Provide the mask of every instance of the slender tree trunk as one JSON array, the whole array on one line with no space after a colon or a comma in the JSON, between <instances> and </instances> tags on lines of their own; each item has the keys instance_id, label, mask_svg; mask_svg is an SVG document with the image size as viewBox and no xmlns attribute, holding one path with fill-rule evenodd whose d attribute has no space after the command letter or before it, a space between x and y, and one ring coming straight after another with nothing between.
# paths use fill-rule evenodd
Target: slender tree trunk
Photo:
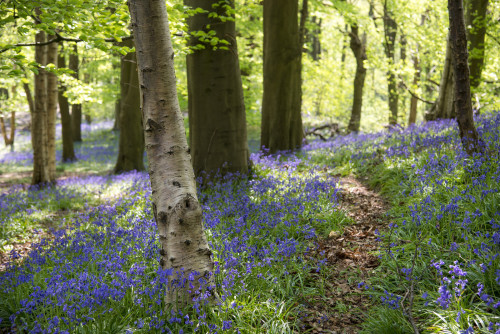
<instances>
[{"instance_id":1,"label":"slender tree trunk","mask_svg":"<svg viewBox=\"0 0 500 334\"><path fill-rule=\"evenodd\" d=\"M0 126L1 130L4 140L5 146L11 146L11 151L13 151L14 146L15 132L16 128L15 121L15 111L11 111L10 122L10 137L8 134L6 130L5 122L3 116L0 116Z\"/></svg>"},{"instance_id":2,"label":"slender tree trunk","mask_svg":"<svg viewBox=\"0 0 500 334\"><path fill-rule=\"evenodd\" d=\"M249 153L247 138L246 117L241 76L236 39L235 20L229 20L222 21L217 17L210 17L209 13L215 12L221 16L227 16L226 8L222 6L213 7L219 0L185 0L185 4L193 8L201 8L209 12L195 14L188 19L189 30L193 32L207 30L215 30L215 37L229 41L228 50L214 50L210 44L205 44L205 49L195 51L187 56L188 102L190 143L193 167L196 175L200 175L204 171L212 174L219 171L223 174L230 172L248 173ZM189 41L191 46L204 43L192 35ZM234 0L229 3L234 9Z\"/></svg>"},{"instance_id":3,"label":"slender tree trunk","mask_svg":"<svg viewBox=\"0 0 500 334\"><path fill-rule=\"evenodd\" d=\"M203 230L201 206L198 202L196 185L184 128L183 118L178 103L175 73L173 63L174 52L172 48L165 1L161 0L129 0L128 4L130 11L138 61L142 100L143 120L151 183L155 217L159 230L161 248L160 252L161 256L160 264L163 269L171 268L176 272L183 270L185 277L194 276L192 292L198 290L200 275L210 280L213 264L209 247ZM193 302L187 287L182 289L171 285L166 295L166 303L175 307Z\"/></svg>"},{"instance_id":4,"label":"slender tree trunk","mask_svg":"<svg viewBox=\"0 0 500 334\"><path fill-rule=\"evenodd\" d=\"M56 118L58 98L57 76L53 73L47 72L47 126L46 125L47 132L47 141L48 163L49 173L51 181L56 181ZM57 65L58 55L57 56L58 47L58 43L50 43L47 48L47 64L54 64L57 69ZM49 34L48 39L52 39L55 37Z\"/></svg>"},{"instance_id":5,"label":"slender tree trunk","mask_svg":"<svg viewBox=\"0 0 500 334\"><path fill-rule=\"evenodd\" d=\"M469 42L469 50L470 54L469 57L470 79L472 92L480 85L482 71L484 67L485 43L485 37L487 26L487 21L486 17L488 5L488 0L465 0L465 24L467 28L467 39Z\"/></svg>"},{"instance_id":6,"label":"slender tree trunk","mask_svg":"<svg viewBox=\"0 0 500 334\"><path fill-rule=\"evenodd\" d=\"M35 60L40 66L38 68L38 74L35 74L34 87L35 85L35 96L34 109L32 115L32 126L31 131L33 151L33 173L32 184L45 184L51 181L48 161L47 138L47 133L46 129L47 123L47 74L45 70L42 66L46 65L47 55L47 46L35 46ZM35 39L36 44L45 42L46 36L45 32L41 31L36 34Z\"/></svg>"},{"instance_id":7,"label":"slender tree trunk","mask_svg":"<svg viewBox=\"0 0 500 334\"><path fill-rule=\"evenodd\" d=\"M320 41L321 29L322 20L320 17L319 19L315 16L314 15L311 19L314 29L309 33L308 34L308 38L311 46L309 52L310 55L314 61L319 61L321 57L321 39Z\"/></svg>"},{"instance_id":8,"label":"slender tree trunk","mask_svg":"<svg viewBox=\"0 0 500 334\"><path fill-rule=\"evenodd\" d=\"M454 76L452 62L452 55L449 38L448 38L445 61L439 89L439 94L438 98L430 110L425 114L426 121L438 119L448 119L456 116L454 100Z\"/></svg>"},{"instance_id":9,"label":"slender tree trunk","mask_svg":"<svg viewBox=\"0 0 500 334\"><path fill-rule=\"evenodd\" d=\"M351 25L350 40L350 47L356 59L356 71L354 81L353 101L350 120L348 126L348 130L351 132L358 132L360 127L361 113L362 109L363 91L366 74L366 69L363 62L367 59L366 52L366 34L361 39L358 32L358 27L355 23Z\"/></svg>"},{"instance_id":10,"label":"slender tree trunk","mask_svg":"<svg viewBox=\"0 0 500 334\"><path fill-rule=\"evenodd\" d=\"M398 83L398 94L401 98L400 97L401 103L400 101L402 111L401 116L404 120L406 117L406 106L407 96L406 92L404 88L404 74L399 74L398 77L399 78ZM400 38L400 57L399 61L404 68L405 64L407 55L407 47L408 43L405 34L401 31Z\"/></svg>"},{"instance_id":11,"label":"slender tree trunk","mask_svg":"<svg viewBox=\"0 0 500 334\"><path fill-rule=\"evenodd\" d=\"M137 68L136 52L131 52L121 58L121 71L120 86L121 90L120 117L120 125L119 150L116 164L114 170L115 173L119 173L134 170L145 170L143 161L144 155L144 136L140 106L140 92ZM134 43L132 40L124 41L124 46L133 47Z\"/></svg>"},{"instance_id":12,"label":"slender tree trunk","mask_svg":"<svg viewBox=\"0 0 500 334\"><path fill-rule=\"evenodd\" d=\"M455 78L455 104L460 135L464 149L469 154L483 151L483 147L480 140L474 124L472 109L469 72L467 43L463 4L461 0L448 0L448 4L450 28L450 34L449 39L452 52L454 76Z\"/></svg>"},{"instance_id":13,"label":"slender tree trunk","mask_svg":"<svg viewBox=\"0 0 500 334\"><path fill-rule=\"evenodd\" d=\"M420 80L420 67L418 55L418 46L415 52L415 53L412 58L414 69L413 83L413 87L417 87L418 84ZM414 124L415 124L417 116L417 111L418 101L417 97L412 95L411 98L410 103L409 124L409 125Z\"/></svg>"},{"instance_id":14,"label":"slender tree trunk","mask_svg":"<svg viewBox=\"0 0 500 334\"><path fill-rule=\"evenodd\" d=\"M58 92L58 98L59 108L61 116L62 136L62 158L63 162L69 162L77 160L74 150L72 131L72 127L70 111L68 99L64 95L66 88L61 82ZM66 66L65 56L63 52L63 44L61 44L61 48L58 59L58 68L65 68Z\"/></svg>"},{"instance_id":15,"label":"slender tree trunk","mask_svg":"<svg viewBox=\"0 0 500 334\"><path fill-rule=\"evenodd\" d=\"M298 0L276 0L274 1L264 1L264 57L263 84L264 88L262 110L261 137L261 145L267 148L272 153L281 150L299 149L302 144L303 134L301 112L301 51L298 22Z\"/></svg>"},{"instance_id":16,"label":"slender tree trunk","mask_svg":"<svg viewBox=\"0 0 500 334\"><path fill-rule=\"evenodd\" d=\"M0 114L0 130L2 134L4 141L6 147L9 146L11 147L11 151L14 151L14 142L16 125L15 124L15 111L11 111L10 124L10 133L7 132L3 114ZM4 88L0 88L0 95L2 99L9 100L9 95L8 90ZM16 91L16 86L13 86L12 91L14 96Z\"/></svg>"},{"instance_id":17,"label":"slender tree trunk","mask_svg":"<svg viewBox=\"0 0 500 334\"><path fill-rule=\"evenodd\" d=\"M73 135L73 141L78 142L82 141L81 133L82 113L82 108L81 104L74 104L71 108L72 131ZM73 48L73 53L70 54L69 59L69 68L74 72L73 76L75 79L79 79L79 61L77 45L75 44Z\"/></svg>"},{"instance_id":18,"label":"slender tree trunk","mask_svg":"<svg viewBox=\"0 0 500 334\"><path fill-rule=\"evenodd\" d=\"M396 124L398 119L398 101L397 78L393 68L395 61L395 52L394 54L397 32L397 22L392 18L392 14L387 7L387 4L384 4L384 15L383 19L384 27L384 35L385 37L384 46L389 68L387 72L388 92L388 97L390 114L389 119L389 124Z\"/></svg>"}]
</instances>

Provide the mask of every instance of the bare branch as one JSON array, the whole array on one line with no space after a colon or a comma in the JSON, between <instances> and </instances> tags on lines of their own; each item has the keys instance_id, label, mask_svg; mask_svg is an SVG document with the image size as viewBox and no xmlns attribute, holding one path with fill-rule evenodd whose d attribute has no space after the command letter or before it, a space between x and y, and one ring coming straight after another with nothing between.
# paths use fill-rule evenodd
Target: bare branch
<instances>
[{"instance_id":1,"label":"bare branch","mask_svg":"<svg viewBox=\"0 0 500 334\"><path fill-rule=\"evenodd\" d=\"M409 88L404 81L401 80L400 82L409 93L415 98L425 103L430 104L434 104L434 102L431 102L423 99L410 90Z\"/></svg>"}]
</instances>

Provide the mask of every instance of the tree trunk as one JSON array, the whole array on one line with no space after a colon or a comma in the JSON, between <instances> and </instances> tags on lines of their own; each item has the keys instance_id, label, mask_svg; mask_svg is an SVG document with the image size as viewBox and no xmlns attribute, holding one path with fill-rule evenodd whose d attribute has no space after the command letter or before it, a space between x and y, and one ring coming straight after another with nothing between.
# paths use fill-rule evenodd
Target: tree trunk
<instances>
[{"instance_id":1,"label":"tree trunk","mask_svg":"<svg viewBox=\"0 0 500 334\"><path fill-rule=\"evenodd\" d=\"M119 126L121 130L119 140L119 150L116 164L114 170L115 173L119 173L134 170L141 171L145 169L143 161L144 157L144 136L142 122L142 117L140 107L140 92L137 68L136 52L131 52L121 58L121 67L120 90L121 88L120 119ZM123 45L132 48L134 44L133 40L123 41Z\"/></svg>"},{"instance_id":2,"label":"tree trunk","mask_svg":"<svg viewBox=\"0 0 500 334\"><path fill-rule=\"evenodd\" d=\"M47 55L47 46L35 46L35 61L42 66L38 67L38 74L35 74L34 84L35 94L34 109L32 115L31 131L33 151L33 172L32 185L51 183L50 172L48 166L47 133L46 129L47 123L47 74L43 66L46 65ZM36 44L45 42L46 36L45 31L41 31L36 34L35 39Z\"/></svg>"},{"instance_id":3,"label":"tree trunk","mask_svg":"<svg viewBox=\"0 0 500 334\"><path fill-rule=\"evenodd\" d=\"M68 100L64 95L66 88L61 82L58 93L58 98L59 108L61 116L62 136L62 158L63 162L71 162L77 160L74 150L72 131L72 127L71 118ZM63 52L63 46L61 43L61 48L58 59L58 68L65 68L66 66L65 56Z\"/></svg>"},{"instance_id":4,"label":"tree trunk","mask_svg":"<svg viewBox=\"0 0 500 334\"><path fill-rule=\"evenodd\" d=\"M361 39L358 32L358 27L355 23L351 25L350 40L350 47L356 59L356 71L354 81L353 101L350 120L348 126L348 130L351 132L358 132L360 127L361 113L362 109L363 91L366 74L366 69L364 65L364 62L367 58L365 50L366 42L366 34Z\"/></svg>"},{"instance_id":5,"label":"tree trunk","mask_svg":"<svg viewBox=\"0 0 500 334\"><path fill-rule=\"evenodd\" d=\"M192 47L199 44L205 45L204 49L195 51L187 56L188 101L190 145L194 171L197 176L204 170L211 174L219 171L223 174L230 172L248 173L249 153L247 138L246 117L241 77L236 40L235 21L231 20L222 21L217 17L209 17L209 12L214 12L221 16L227 16L225 7L221 6L214 9L213 5L218 3L218 0L185 0L185 4L193 8L202 8L208 12L195 14L188 19L189 30L193 32L207 30L214 30L217 38L223 39L229 42L228 50L214 50L210 43L204 43L192 35L189 42ZM233 0L230 5L234 7Z\"/></svg>"},{"instance_id":6,"label":"tree trunk","mask_svg":"<svg viewBox=\"0 0 500 334\"><path fill-rule=\"evenodd\" d=\"M7 132L4 119L4 115L0 116L0 126L1 130L4 140L5 146L11 146L11 151L13 151L14 144L15 128L15 111L11 111L10 124L10 136Z\"/></svg>"},{"instance_id":7,"label":"tree trunk","mask_svg":"<svg viewBox=\"0 0 500 334\"><path fill-rule=\"evenodd\" d=\"M455 82L455 104L457 115L457 120L462 144L467 153L470 154L483 151L483 147L475 127L473 118L470 88L470 84L467 43L463 4L461 0L448 0L448 4L450 28L450 33L449 40L453 62L453 66Z\"/></svg>"},{"instance_id":8,"label":"tree trunk","mask_svg":"<svg viewBox=\"0 0 500 334\"><path fill-rule=\"evenodd\" d=\"M81 104L73 104L71 110L72 129L73 137L73 141L78 142L82 141L81 133L82 113L82 108ZM76 42L73 47L73 53L70 54L69 59L69 68L74 72L73 76L75 79L79 79L79 62L78 51Z\"/></svg>"},{"instance_id":9,"label":"tree trunk","mask_svg":"<svg viewBox=\"0 0 500 334\"><path fill-rule=\"evenodd\" d=\"M183 118L179 106L176 87L176 80L173 62L174 53L172 48L165 1L161 0L128 0L137 53L142 102L146 149L148 157L155 217L159 230L161 248L160 252L161 256L160 264L163 269L171 268L176 272L183 272L185 278L194 275L193 289L183 288L171 284L166 295L166 303L176 307L192 302L192 295L199 287L199 277L203 276L210 281L213 268L213 261L203 228L201 207L198 201L196 185L184 128Z\"/></svg>"},{"instance_id":10,"label":"tree trunk","mask_svg":"<svg viewBox=\"0 0 500 334\"><path fill-rule=\"evenodd\" d=\"M299 43L298 10L298 0L276 0L274 1L264 1L264 56L263 85L264 91L263 95L261 133L261 145L267 148L272 153L281 150L299 149L302 144L303 134L301 114L301 47Z\"/></svg>"},{"instance_id":11,"label":"tree trunk","mask_svg":"<svg viewBox=\"0 0 500 334\"><path fill-rule=\"evenodd\" d=\"M384 27L384 46L389 68L387 72L388 92L388 97L390 114L389 119L389 124L396 124L398 119L398 101L397 78L393 68L395 63L395 52L394 54L397 31L397 22L392 18L392 14L385 3L384 5L384 15L383 19Z\"/></svg>"},{"instance_id":12,"label":"tree trunk","mask_svg":"<svg viewBox=\"0 0 500 334\"><path fill-rule=\"evenodd\" d=\"M14 151L14 144L16 124L15 123L15 111L11 111L10 124L10 133L7 132L4 118L3 114L0 114L0 130L2 134L4 141L6 147L9 146L11 147L11 151ZM8 90L4 88L0 88L0 96L2 100L9 100L9 94ZM12 91L14 96L16 91L16 86L13 86Z\"/></svg>"},{"instance_id":13,"label":"tree trunk","mask_svg":"<svg viewBox=\"0 0 500 334\"><path fill-rule=\"evenodd\" d=\"M53 73L47 72L47 128L47 142L48 162L49 174L51 181L55 181L56 177L56 117L58 98L57 76ZM58 43L50 43L47 48L47 64L54 64L56 69L57 67L58 54L57 56L58 47ZM55 37L49 34L47 39L52 39Z\"/></svg>"},{"instance_id":14,"label":"tree trunk","mask_svg":"<svg viewBox=\"0 0 500 334\"><path fill-rule=\"evenodd\" d=\"M309 33L308 34L308 38L310 43L310 47L309 52L310 55L314 61L319 61L321 57L321 40L320 42L321 28L322 20L320 17L319 19L315 16L314 15L311 19L314 29Z\"/></svg>"},{"instance_id":15,"label":"tree trunk","mask_svg":"<svg viewBox=\"0 0 500 334\"><path fill-rule=\"evenodd\" d=\"M487 26L486 13L487 15L488 0L466 0L465 3L466 6L465 11L465 24L467 28L467 39L469 42L469 53L470 51L469 61L471 88L473 92L480 84L482 71L484 67L485 41L485 37Z\"/></svg>"},{"instance_id":16,"label":"tree trunk","mask_svg":"<svg viewBox=\"0 0 500 334\"><path fill-rule=\"evenodd\" d=\"M415 51L415 53L412 58L414 68L413 87L417 87L418 84L420 80L420 67L418 55L418 47ZM418 100L416 96L412 95L411 98L410 102L410 106L409 121L408 120L409 125L415 124L417 116L417 112Z\"/></svg>"},{"instance_id":17,"label":"tree trunk","mask_svg":"<svg viewBox=\"0 0 500 334\"><path fill-rule=\"evenodd\" d=\"M445 61L439 89L439 94L438 98L430 110L426 113L425 117L426 121L438 119L448 119L456 116L454 100L454 78L452 64L453 63L449 39L448 37Z\"/></svg>"}]
</instances>

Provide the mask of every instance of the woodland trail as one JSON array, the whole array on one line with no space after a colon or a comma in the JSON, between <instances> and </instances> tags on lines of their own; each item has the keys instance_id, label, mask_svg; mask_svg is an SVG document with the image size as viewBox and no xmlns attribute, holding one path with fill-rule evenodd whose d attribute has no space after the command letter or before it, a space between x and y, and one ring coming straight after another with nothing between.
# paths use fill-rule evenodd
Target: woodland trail
<instances>
[{"instance_id":1,"label":"woodland trail","mask_svg":"<svg viewBox=\"0 0 500 334\"><path fill-rule=\"evenodd\" d=\"M339 197L339 207L354 221L341 232L331 231L329 237L318 241L318 248L308 255L327 260L327 266L324 291L324 295L305 302L306 314L302 321L309 333L351 334L358 333L371 303L370 299L365 295L361 295L358 284L374 273L374 269L381 263L375 253L379 248L376 231L383 229L387 226L387 217L388 203L377 193L369 189L358 179L351 177L344 177L339 180L341 191Z\"/></svg>"}]
</instances>

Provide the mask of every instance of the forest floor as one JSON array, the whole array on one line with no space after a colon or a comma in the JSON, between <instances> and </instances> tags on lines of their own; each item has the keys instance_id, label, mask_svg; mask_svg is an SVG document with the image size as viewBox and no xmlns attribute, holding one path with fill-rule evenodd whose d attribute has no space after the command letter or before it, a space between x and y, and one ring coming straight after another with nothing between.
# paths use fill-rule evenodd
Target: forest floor
<instances>
[{"instance_id":1,"label":"forest floor","mask_svg":"<svg viewBox=\"0 0 500 334\"><path fill-rule=\"evenodd\" d=\"M382 196L365 185L362 180L350 176L340 178L339 210L344 211L353 222L342 231L331 231L327 237L317 240L319 246L307 254L309 258L326 259L326 272L314 273L312 275L322 275L322 279L318 276L318 281L324 282L324 295L311 298L304 298L305 308L301 322L306 330L311 333L351 334L358 333L362 323L366 318L368 310L372 304L366 294L362 294L358 286L359 282L368 279L380 262L376 254L378 250L377 231L387 226L387 215L388 205ZM14 244L13 248L20 257L17 261L21 261L31 250L31 242L39 242L42 238L53 239L50 225L45 228L33 232L32 239L21 243ZM2 175L9 180L4 183L0 182L3 189L13 185L15 180L24 187L28 187L27 178L32 174L28 173L11 173ZM10 260L9 253L0 253L0 271L5 270L6 265ZM60 176L60 180L72 176L84 176L73 173Z\"/></svg>"},{"instance_id":2,"label":"forest floor","mask_svg":"<svg viewBox=\"0 0 500 334\"><path fill-rule=\"evenodd\" d=\"M362 294L358 286L359 282L367 280L374 273L374 269L381 263L376 255L380 245L376 242L378 230L385 229L388 224L387 218L388 203L381 195L367 187L362 180L351 177L342 177L339 181L341 191L339 196L340 208L352 219L353 223L340 232L332 231L327 238L318 241L318 248L308 255L327 260L327 276L325 280L325 294L307 301L306 310L307 316L302 320L311 333L354 334L359 332L362 322L366 319L368 310L372 303L366 294Z\"/></svg>"}]
</instances>

